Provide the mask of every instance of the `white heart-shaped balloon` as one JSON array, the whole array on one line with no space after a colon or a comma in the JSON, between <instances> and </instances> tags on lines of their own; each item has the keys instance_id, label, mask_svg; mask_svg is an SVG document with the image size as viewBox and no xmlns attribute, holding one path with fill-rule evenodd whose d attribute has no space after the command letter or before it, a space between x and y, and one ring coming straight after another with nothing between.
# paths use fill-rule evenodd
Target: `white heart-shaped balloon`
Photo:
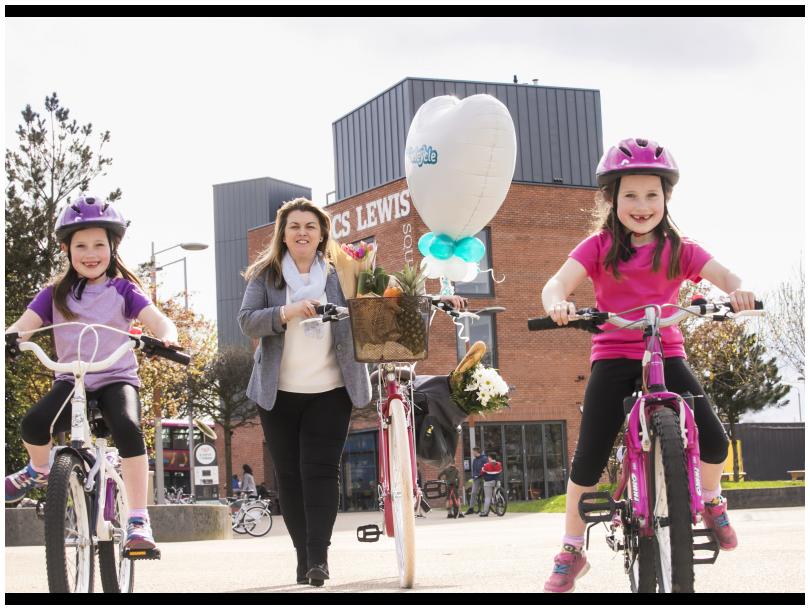
<instances>
[{"instance_id":1,"label":"white heart-shaped balloon","mask_svg":"<svg viewBox=\"0 0 810 610\"><path fill-rule=\"evenodd\" d=\"M516 159L516 139L513 121L506 106L492 95L478 94L460 100L453 96L439 96L426 101L419 109L411 123L406 142L405 159L405 170L412 201L423 221L436 234L446 234L455 240L474 235L486 226L503 203L513 178Z\"/></svg>"}]
</instances>

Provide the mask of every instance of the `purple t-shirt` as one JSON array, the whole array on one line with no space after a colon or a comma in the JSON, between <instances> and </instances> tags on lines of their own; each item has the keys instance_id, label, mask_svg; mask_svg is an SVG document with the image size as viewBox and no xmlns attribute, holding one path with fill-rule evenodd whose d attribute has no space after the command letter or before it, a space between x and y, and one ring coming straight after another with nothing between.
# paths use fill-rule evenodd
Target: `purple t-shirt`
<instances>
[{"instance_id":1,"label":"purple t-shirt","mask_svg":"<svg viewBox=\"0 0 810 610\"><path fill-rule=\"evenodd\" d=\"M677 303L679 290L684 280L701 281L700 272L712 256L697 243L687 238L682 238L680 254L680 276L668 280L667 273L671 249L669 239L665 243L657 272L652 271L652 262L656 241L637 247L636 252L628 261L619 261L618 268L621 277L616 280L611 269L605 269L604 262L613 238L605 231L587 237L568 255L583 265L593 283L597 309L617 313L631 308L649 304ZM593 335L591 361L618 358L642 359L645 349L642 332L638 330L617 330L612 332ZM683 337L677 325L661 329L664 357L686 357ZM629 319L643 318L643 309L622 316ZM600 327L606 330L616 327L606 324ZM671 315L673 311L664 310L663 316Z\"/></svg>"},{"instance_id":2,"label":"purple t-shirt","mask_svg":"<svg viewBox=\"0 0 810 610\"><path fill-rule=\"evenodd\" d=\"M66 301L68 307L77 317L68 321L53 305L53 285L49 286L38 293L27 307L33 311L42 319L44 326L66 322L102 324L127 332L132 322L151 301L135 283L123 278L113 278L103 283L86 285L80 300L76 300L73 294L69 291ZM88 392L112 383L125 382L140 388L140 383L137 373L137 360L131 350L107 370L86 374L85 385ZM54 329L55 345L59 363L78 360L78 339L83 327L78 325L59 326ZM113 353L117 348L128 340L124 335L102 328L95 328L98 335L98 349L93 361L103 360ZM96 347L97 342L95 333L88 331L83 334L81 345L81 360L89 361ZM58 373L55 379L73 382L72 373Z\"/></svg>"}]
</instances>

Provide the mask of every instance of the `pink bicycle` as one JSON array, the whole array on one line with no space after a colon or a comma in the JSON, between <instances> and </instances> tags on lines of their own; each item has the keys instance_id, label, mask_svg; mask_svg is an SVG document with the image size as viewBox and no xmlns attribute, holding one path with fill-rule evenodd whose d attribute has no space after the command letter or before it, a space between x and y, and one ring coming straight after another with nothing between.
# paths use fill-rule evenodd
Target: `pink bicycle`
<instances>
[{"instance_id":1,"label":"pink bicycle","mask_svg":"<svg viewBox=\"0 0 810 610\"><path fill-rule=\"evenodd\" d=\"M589 309L579 310L568 326L592 332L604 332L597 326L608 322L619 329L643 329L646 349L642 362L642 388L635 396L625 399L626 420L623 445L616 454L621 466L620 480L614 492L584 493L579 504L580 517L591 527L600 522L610 522L606 540L612 550L624 553L624 568L634 592L694 592L694 564L714 563L720 550L710 529L692 529L701 519L702 509L698 431L693 415L693 396L673 393L666 390L660 328L676 324L689 315L723 321L746 315L762 315L762 311L744 311L733 313L729 302L707 302L703 299L697 299L686 309L673 304L641 306L616 314ZM548 317L529 319L529 330L563 329ZM621 316L644 309L644 317L633 320ZM680 310L667 317L661 317L661 308L675 308ZM708 555L696 557L694 551L709 551ZM762 302L756 302L756 310L762 310Z\"/></svg>"}]
</instances>

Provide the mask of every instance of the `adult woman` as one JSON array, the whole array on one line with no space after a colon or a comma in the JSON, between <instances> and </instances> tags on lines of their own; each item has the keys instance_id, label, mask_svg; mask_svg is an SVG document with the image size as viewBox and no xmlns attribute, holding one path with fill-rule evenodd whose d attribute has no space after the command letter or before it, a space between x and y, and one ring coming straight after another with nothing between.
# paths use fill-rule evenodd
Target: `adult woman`
<instances>
[{"instance_id":1,"label":"adult woman","mask_svg":"<svg viewBox=\"0 0 810 610\"><path fill-rule=\"evenodd\" d=\"M296 582L320 587L328 577L327 552L338 507L338 479L340 459L348 432L352 406L366 406L372 397L366 366L354 361L349 320L305 330L298 322L314 315L317 304L328 302L346 306L336 270L329 264L327 254L335 245L330 239L330 219L327 213L301 197L283 205L277 212L274 235L269 246L244 273L248 283L238 318L241 330L247 336L260 339L246 395L258 403L263 430L278 475L281 510L297 553Z\"/></svg>"},{"instance_id":2,"label":"adult woman","mask_svg":"<svg viewBox=\"0 0 810 610\"><path fill-rule=\"evenodd\" d=\"M241 488L242 495L258 495L256 486L251 467L247 464L243 464L242 468L243 470L243 476Z\"/></svg>"}]
</instances>

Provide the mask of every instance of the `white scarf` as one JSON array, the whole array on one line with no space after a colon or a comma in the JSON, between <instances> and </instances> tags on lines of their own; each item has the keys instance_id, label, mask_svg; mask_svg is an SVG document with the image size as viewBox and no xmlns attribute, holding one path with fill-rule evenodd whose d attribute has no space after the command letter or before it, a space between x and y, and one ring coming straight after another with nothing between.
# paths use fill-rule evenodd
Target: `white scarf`
<instances>
[{"instance_id":1,"label":"white scarf","mask_svg":"<svg viewBox=\"0 0 810 610\"><path fill-rule=\"evenodd\" d=\"M284 255L282 261L282 275L291 292L291 301L296 302L306 299L319 300L325 289L328 274L327 266L322 253L316 251L316 256L310 268L308 282L302 277L288 250Z\"/></svg>"}]
</instances>

